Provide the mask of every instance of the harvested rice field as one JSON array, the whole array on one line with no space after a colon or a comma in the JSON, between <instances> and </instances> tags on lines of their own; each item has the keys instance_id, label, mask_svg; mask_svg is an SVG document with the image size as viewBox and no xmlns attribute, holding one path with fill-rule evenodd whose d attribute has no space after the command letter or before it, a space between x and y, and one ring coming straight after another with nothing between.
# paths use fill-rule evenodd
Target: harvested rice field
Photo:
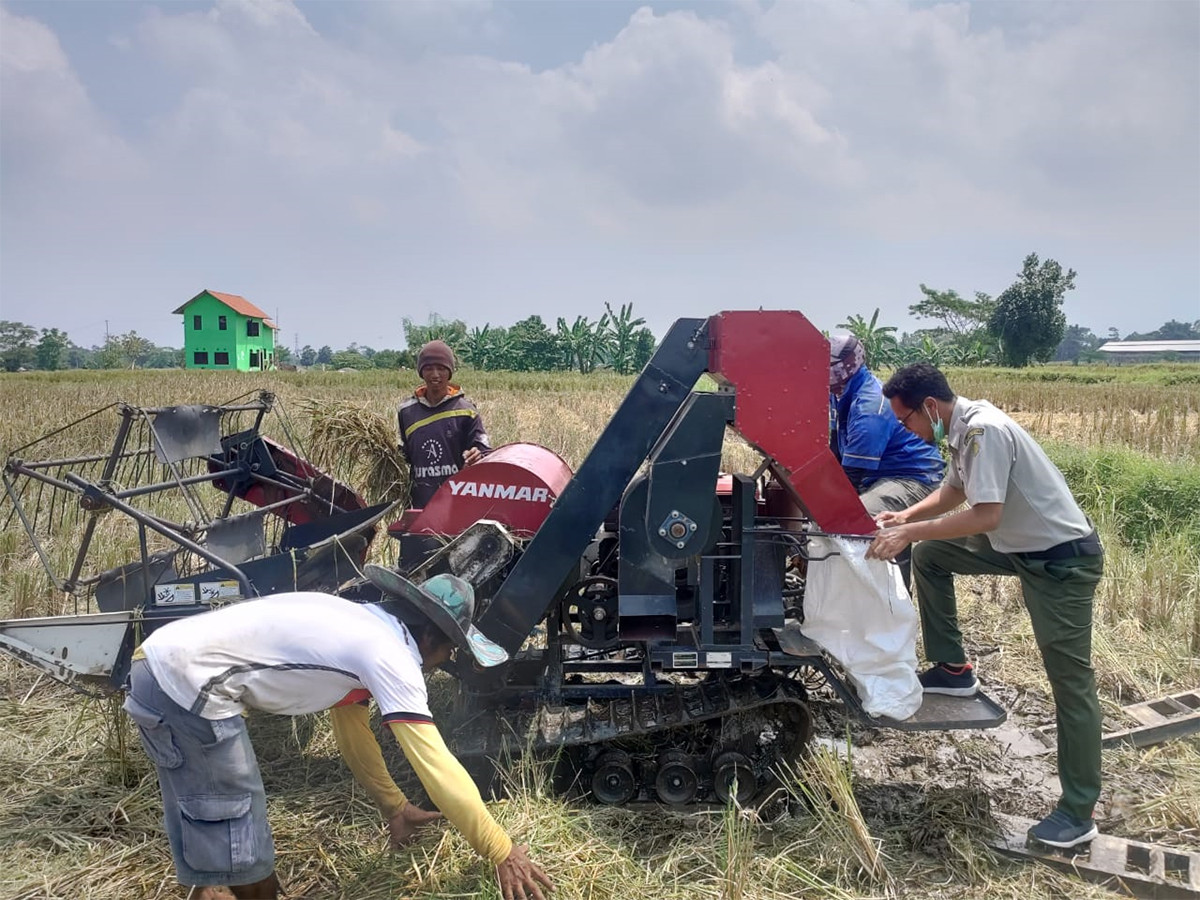
<instances>
[{"instance_id":1,"label":"harvested rice field","mask_svg":"<svg viewBox=\"0 0 1200 900\"><path fill-rule=\"evenodd\" d=\"M1039 818L1057 796L1054 759L1031 735L1054 718L1048 685L1015 581L977 577L959 582L960 616L968 647L986 691L1008 708L1010 720L997 730L909 735L850 723L831 694L816 694L814 751L783 776L787 792L759 809L716 808L685 814L658 808L618 809L563 801L551 792L547 773L535 763L516 764L507 771L507 798L490 804L498 820L553 875L559 898L639 898L737 900L912 898L1100 898L1111 891L1046 867L1007 860L988 848L1001 814ZM1096 598L1094 655L1107 731L1123 727L1122 706L1200 687L1200 381L1186 365L1123 369L951 370L950 381L964 396L986 398L1009 411L1045 444L1101 531L1107 549L1106 574ZM0 898L11 900L156 900L186 896L174 880L153 770L117 700L83 698L5 655L0 658ZM500 897L489 869L451 828L433 827L410 849L390 851L380 818L341 762L325 716L250 718L251 733L264 774L285 897L297 900ZM0 379L0 448L4 453L114 400L150 405L224 401L262 387L276 392L311 457L376 500L402 489L403 469L390 455L395 406L415 381L411 373L277 373L265 379L233 373L136 371L6 375ZM466 373L460 380L481 409L494 443L535 440L578 466L631 382L615 375ZM1200 738L1189 736L1149 747L1104 750L1099 826L1108 834L1200 853ZM0 499L0 618L56 614L68 609L42 575L39 560ZM751 473L759 462L752 450L731 434L725 448L725 467ZM436 705L447 704L454 685L440 674L430 689ZM105 449L112 431L97 424L97 450ZM381 537L371 549L380 561L391 551Z\"/></svg>"}]
</instances>

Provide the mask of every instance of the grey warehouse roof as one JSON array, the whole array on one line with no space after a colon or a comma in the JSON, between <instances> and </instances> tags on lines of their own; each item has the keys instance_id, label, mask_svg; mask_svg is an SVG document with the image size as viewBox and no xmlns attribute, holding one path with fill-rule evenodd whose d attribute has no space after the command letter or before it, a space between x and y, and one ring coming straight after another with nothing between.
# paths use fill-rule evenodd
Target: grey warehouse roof
<instances>
[{"instance_id":1,"label":"grey warehouse roof","mask_svg":"<svg viewBox=\"0 0 1200 900\"><path fill-rule=\"evenodd\" d=\"M1179 352L1200 352L1200 340L1150 340L1146 341L1109 341L1097 348L1100 352L1119 353Z\"/></svg>"}]
</instances>

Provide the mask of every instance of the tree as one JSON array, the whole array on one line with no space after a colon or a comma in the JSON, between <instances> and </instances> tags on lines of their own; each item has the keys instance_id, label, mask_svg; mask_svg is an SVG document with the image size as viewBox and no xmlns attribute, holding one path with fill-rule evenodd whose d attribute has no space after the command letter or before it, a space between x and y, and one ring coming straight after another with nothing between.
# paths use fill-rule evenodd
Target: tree
<instances>
[{"instance_id":1,"label":"tree","mask_svg":"<svg viewBox=\"0 0 1200 900\"><path fill-rule=\"evenodd\" d=\"M587 374L594 370L596 364L603 359L611 343L611 338L607 331L609 313L605 312L594 326L584 316L577 316L573 325L568 326L562 317L557 318L557 336L565 358L566 367Z\"/></svg>"},{"instance_id":2,"label":"tree","mask_svg":"<svg viewBox=\"0 0 1200 900\"><path fill-rule=\"evenodd\" d=\"M128 362L130 369L138 368L139 364L144 365L146 358L155 350L155 345L147 339L138 335L134 329L129 332L118 335L114 340L123 359Z\"/></svg>"},{"instance_id":3,"label":"tree","mask_svg":"<svg viewBox=\"0 0 1200 900\"><path fill-rule=\"evenodd\" d=\"M657 343L653 334L648 328L642 327L635 332L633 338L633 361L634 372L643 369L653 355Z\"/></svg>"},{"instance_id":4,"label":"tree","mask_svg":"<svg viewBox=\"0 0 1200 900\"><path fill-rule=\"evenodd\" d=\"M987 294L977 292L974 301L964 299L953 290L937 291L923 284L919 284L920 289L926 298L908 307L910 314L919 319L934 319L940 321L944 330L956 338L967 338L986 326L995 304Z\"/></svg>"},{"instance_id":5,"label":"tree","mask_svg":"<svg viewBox=\"0 0 1200 900\"><path fill-rule=\"evenodd\" d=\"M375 367L373 361L355 350L347 349L333 353L330 363L336 369L370 369Z\"/></svg>"},{"instance_id":6,"label":"tree","mask_svg":"<svg viewBox=\"0 0 1200 900\"><path fill-rule=\"evenodd\" d=\"M1100 345L1101 341L1090 329L1080 325L1069 325L1065 330L1063 339L1056 349L1053 357L1054 361L1066 361L1077 362L1084 352L1094 350Z\"/></svg>"},{"instance_id":7,"label":"tree","mask_svg":"<svg viewBox=\"0 0 1200 900\"><path fill-rule=\"evenodd\" d=\"M442 340L453 348L460 346L467 332L467 325L461 320L448 321L436 313L432 313L426 325L418 325L406 316L402 321L407 347L415 357L421 346L432 340Z\"/></svg>"},{"instance_id":8,"label":"tree","mask_svg":"<svg viewBox=\"0 0 1200 900\"><path fill-rule=\"evenodd\" d=\"M42 329L40 338L35 350L35 359L37 368L48 371L54 371L64 368L67 348L71 345L67 334L55 328Z\"/></svg>"},{"instance_id":9,"label":"tree","mask_svg":"<svg viewBox=\"0 0 1200 900\"><path fill-rule=\"evenodd\" d=\"M333 351L329 345L323 345L317 353L315 362L318 364L327 365L331 363L333 358Z\"/></svg>"},{"instance_id":10,"label":"tree","mask_svg":"<svg viewBox=\"0 0 1200 900\"><path fill-rule=\"evenodd\" d=\"M840 324L836 327L846 329L859 338L863 345L866 365L870 368L876 368L893 363L897 356L898 343L895 334L897 328L893 326L876 326L880 310L877 307L870 321L866 321L862 316L856 314L849 317L847 322Z\"/></svg>"},{"instance_id":11,"label":"tree","mask_svg":"<svg viewBox=\"0 0 1200 900\"><path fill-rule=\"evenodd\" d=\"M519 371L550 371L560 368L561 351L557 337L544 323L540 316L534 315L514 324L509 330L513 353L512 368Z\"/></svg>"},{"instance_id":12,"label":"tree","mask_svg":"<svg viewBox=\"0 0 1200 900\"><path fill-rule=\"evenodd\" d=\"M1074 288L1075 270L1068 270L1064 273L1059 263L1051 259L1040 262L1036 253L1026 257L1017 281L999 296L988 322L988 329L999 342L1002 361L1008 366L1023 367L1033 361L1044 362L1050 359L1063 338L1066 322L1061 306L1065 292Z\"/></svg>"},{"instance_id":13,"label":"tree","mask_svg":"<svg viewBox=\"0 0 1200 900\"><path fill-rule=\"evenodd\" d=\"M629 374L637 370L634 354L636 331L646 323L643 318L633 318L632 310L633 306L632 302L621 306L619 313L614 313L610 304L606 302L606 308L609 319L608 330L611 367L620 374Z\"/></svg>"},{"instance_id":14,"label":"tree","mask_svg":"<svg viewBox=\"0 0 1200 900\"><path fill-rule=\"evenodd\" d=\"M464 335L460 347L463 360L475 368L481 370L492 370L510 366L511 348L507 330L501 327L497 328L486 324L482 329L476 327Z\"/></svg>"},{"instance_id":15,"label":"tree","mask_svg":"<svg viewBox=\"0 0 1200 900\"><path fill-rule=\"evenodd\" d=\"M110 369L128 367L132 369L145 364L150 356L156 349L152 342L138 335L135 330L126 333L108 336L104 347L95 355L99 368Z\"/></svg>"},{"instance_id":16,"label":"tree","mask_svg":"<svg viewBox=\"0 0 1200 900\"><path fill-rule=\"evenodd\" d=\"M926 362L935 366L941 366L946 355L944 346L939 343L929 334L924 334L916 351L916 361Z\"/></svg>"},{"instance_id":17,"label":"tree","mask_svg":"<svg viewBox=\"0 0 1200 900\"><path fill-rule=\"evenodd\" d=\"M140 360L141 367L150 369L183 368L184 353L183 349L151 345L150 349Z\"/></svg>"},{"instance_id":18,"label":"tree","mask_svg":"<svg viewBox=\"0 0 1200 900\"><path fill-rule=\"evenodd\" d=\"M1193 340L1200 339L1200 322L1194 323L1181 322L1172 319L1155 331L1143 334L1134 332L1128 335L1124 340Z\"/></svg>"},{"instance_id":19,"label":"tree","mask_svg":"<svg viewBox=\"0 0 1200 900\"><path fill-rule=\"evenodd\" d=\"M1158 340L1193 340L1200 339L1200 330L1192 323L1181 322L1172 319L1157 329Z\"/></svg>"},{"instance_id":20,"label":"tree","mask_svg":"<svg viewBox=\"0 0 1200 900\"><path fill-rule=\"evenodd\" d=\"M0 321L0 368L10 372L29 367L33 364L35 356L34 340L37 335L36 329L17 321Z\"/></svg>"},{"instance_id":21,"label":"tree","mask_svg":"<svg viewBox=\"0 0 1200 900\"><path fill-rule=\"evenodd\" d=\"M66 350L66 364L69 369L95 368L94 356L95 354L93 350L80 347L71 343Z\"/></svg>"},{"instance_id":22,"label":"tree","mask_svg":"<svg viewBox=\"0 0 1200 900\"><path fill-rule=\"evenodd\" d=\"M412 359L408 351L400 351L392 349L384 349L376 352L370 361L375 368L382 369L394 369L412 365Z\"/></svg>"},{"instance_id":23,"label":"tree","mask_svg":"<svg viewBox=\"0 0 1200 900\"><path fill-rule=\"evenodd\" d=\"M276 346L275 351L275 362L278 364L290 364L292 361L292 352L290 348L281 344Z\"/></svg>"},{"instance_id":24,"label":"tree","mask_svg":"<svg viewBox=\"0 0 1200 900\"><path fill-rule=\"evenodd\" d=\"M317 360L317 351L309 345L305 345L300 352L299 362L301 366L309 367L313 366Z\"/></svg>"}]
</instances>

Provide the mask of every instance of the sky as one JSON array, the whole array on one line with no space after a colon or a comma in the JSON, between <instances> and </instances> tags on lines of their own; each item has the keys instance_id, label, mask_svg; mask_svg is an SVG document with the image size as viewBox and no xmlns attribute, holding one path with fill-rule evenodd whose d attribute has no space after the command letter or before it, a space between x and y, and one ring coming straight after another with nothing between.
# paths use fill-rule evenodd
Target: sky
<instances>
[{"instance_id":1,"label":"sky","mask_svg":"<svg viewBox=\"0 0 1200 900\"><path fill-rule=\"evenodd\" d=\"M182 318L171 311L204 289L240 294L278 319L284 345L403 347L403 319L425 323L433 313L481 328L539 315L550 325L628 303L660 338L674 319L747 308L797 308L826 330L857 314L907 331L934 324L908 315L922 284L967 296L1002 293L1032 251L1079 273L1064 305L1068 320L1101 334L1154 330L1169 319L1200 321L1200 2L869 2L812 0L668 3L409 0L405 2L0 0L0 318L64 330L82 347L131 330L161 345L182 346Z\"/></svg>"}]
</instances>

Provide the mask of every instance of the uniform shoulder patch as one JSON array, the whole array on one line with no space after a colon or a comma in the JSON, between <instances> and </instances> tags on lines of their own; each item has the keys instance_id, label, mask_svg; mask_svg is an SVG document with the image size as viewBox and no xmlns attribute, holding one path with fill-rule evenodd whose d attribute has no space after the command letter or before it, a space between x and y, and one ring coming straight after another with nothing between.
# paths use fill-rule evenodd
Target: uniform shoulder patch
<instances>
[{"instance_id":1,"label":"uniform shoulder patch","mask_svg":"<svg viewBox=\"0 0 1200 900\"><path fill-rule=\"evenodd\" d=\"M972 455L978 455L980 448L977 439L985 433L984 429L980 427L973 427L968 429L964 437L964 445Z\"/></svg>"}]
</instances>

